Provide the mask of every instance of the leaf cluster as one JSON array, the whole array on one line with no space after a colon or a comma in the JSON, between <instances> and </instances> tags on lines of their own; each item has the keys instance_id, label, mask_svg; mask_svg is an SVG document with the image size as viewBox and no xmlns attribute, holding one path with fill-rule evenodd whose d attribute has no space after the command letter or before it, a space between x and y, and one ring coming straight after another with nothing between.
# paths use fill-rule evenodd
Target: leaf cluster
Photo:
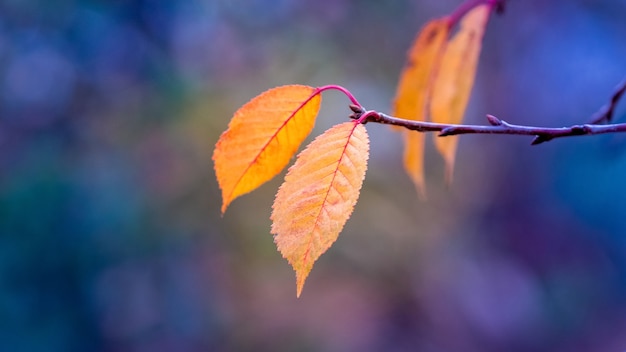
<instances>
[{"instance_id":1,"label":"leaf cluster","mask_svg":"<svg viewBox=\"0 0 626 352\"><path fill-rule=\"evenodd\" d=\"M298 154L296 162L289 169L277 193L273 206L271 231L278 249L295 270L298 296L314 263L335 241L350 216L357 201L365 175L369 153L369 139L364 124L370 117L366 112L358 119L336 125L319 136ZM222 215L234 199L254 190L281 172L312 130L321 105L321 94L324 90L337 89L346 94L357 107L363 108L348 91L338 86L317 88L300 85L289 85L271 89L254 98L236 111L227 129L216 144L213 157L217 179L222 192ZM431 115L433 121L455 123L461 120L471 92L485 26L494 5L478 3L462 17L456 14L429 22L420 32L410 52L406 67L402 73L394 106L395 115L409 119L426 121ZM403 132L405 143L405 167L420 192L424 195L423 166L423 138L421 134ZM450 138L436 145L446 161L450 176L453 166L456 140ZM450 38L451 28L462 18L459 31Z\"/></svg>"},{"instance_id":2,"label":"leaf cluster","mask_svg":"<svg viewBox=\"0 0 626 352\"><path fill-rule=\"evenodd\" d=\"M271 231L278 249L296 271L297 297L316 260L334 243L350 216L358 199L365 176L369 154L369 138L364 125L369 122L396 125L404 140L404 167L422 198L426 196L423 159L425 139L423 132L438 131L441 138L435 138L436 149L445 161L447 182L451 182L459 134L475 133L531 135L535 137L533 145L563 137L626 131L626 124L601 125L610 122L616 103L626 93L626 80L618 86L609 103L597 113L589 124L557 128L548 128L514 125L490 115L486 116L490 126L461 125L473 86L486 26L492 13L502 11L502 2L497 0L468 0L450 15L431 20L418 33L408 53L407 61L401 73L393 105L393 116L365 109L347 89L334 85L315 88L303 85L290 85L273 88L257 96L237 110L215 147L213 158L217 180L222 192L222 215L234 199L254 190L280 173L288 164L312 130L321 105L321 94L328 90L339 90L351 100L352 120L335 125L316 138L302 151L288 171L276 195L273 206Z\"/></svg>"},{"instance_id":3,"label":"leaf cluster","mask_svg":"<svg viewBox=\"0 0 626 352\"><path fill-rule=\"evenodd\" d=\"M315 261L334 243L356 204L365 174L369 152L369 141L367 132L361 121L355 120L336 125L319 136L298 155L295 164L290 167L274 201L272 216L272 231L278 249L296 271L298 296ZM239 109L218 141L213 156L216 174L223 196L222 214L232 200L257 188L281 172L313 128L320 106L322 89L298 85L290 85L272 89L256 97Z\"/></svg>"}]
</instances>

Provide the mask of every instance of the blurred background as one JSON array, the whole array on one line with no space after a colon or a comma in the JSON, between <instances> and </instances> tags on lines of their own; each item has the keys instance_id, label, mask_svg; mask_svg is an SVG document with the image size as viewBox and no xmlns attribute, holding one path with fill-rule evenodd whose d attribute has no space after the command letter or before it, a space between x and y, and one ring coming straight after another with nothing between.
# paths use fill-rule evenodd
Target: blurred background
<instances>
[{"instance_id":1,"label":"blurred background","mask_svg":"<svg viewBox=\"0 0 626 352\"><path fill-rule=\"evenodd\" d=\"M428 201L420 201L401 165L401 138L384 125L368 124L372 153L359 203L335 245L317 262L298 300L295 296L295 274L276 250L270 232L271 203L284 174L236 202L220 217L221 198L211 160L214 145L236 109L263 90L283 84L344 85L368 108L389 112L405 54L417 31L428 19L451 12L461 0L432 1L158 0L127 1L65 0L43 1L1 0L0 9L0 351L622 351L626 349L626 134L561 139L532 148L527 137L471 135L461 137L454 182L448 187L443 182L443 162L430 146L427 152ZM517 124L560 126L584 122L608 100L616 84L626 76L626 0L511 0L504 14L490 20L466 123L485 124L486 112ZM312 137L349 116L346 98L333 92L324 95L323 107ZM626 123L626 103L622 102L614 118Z\"/></svg>"}]
</instances>

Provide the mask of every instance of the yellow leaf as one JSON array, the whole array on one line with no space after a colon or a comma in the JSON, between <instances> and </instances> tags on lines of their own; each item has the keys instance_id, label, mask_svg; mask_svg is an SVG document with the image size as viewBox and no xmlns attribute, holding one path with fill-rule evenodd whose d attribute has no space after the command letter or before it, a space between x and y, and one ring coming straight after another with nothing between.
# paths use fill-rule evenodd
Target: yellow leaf
<instances>
[{"instance_id":1,"label":"yellow leaf","mask_svg":"<svg viewBox=\"0 0 626 352\"><path fill-rule=\"evenodd\" d=\"M213 158L217 179L222 192L223 204L221 210L223 214L232 200L257 188L282 171L306 137L310 134L320 107L321 97L318 90L312 87L299 85L289 85L271 89L254 98L236 111L226 131L222 134L215 147Z\"/></svg>"},{"instance_id":2,"label":"yellow leaf","mask_svg":"<svg viewBox=\"0 0 626 352\"><path fill-rule=\"evenodd\" d=\"M432 122L455 124L461 123L472 90L485 28L492 6L484 4L476 7L469 11L461 21L459 30L446 47L434 84L434 88L430 105ZM454 165L456 149L458 142L458 136L436 138L435 143L438 150L446 162L446 179L451 182Z\"/></svg>"},{"instance_id":3,"label":"yellow leaf","mask_svg":"<svg viewBox=\"0 0 626 352\"><path fill-rule=\"evenodd\" d=\"M418 35L408 54L407 62L401 75L394 103L392 114L401 118L426 121L426 104L430 94L429 89L436 66L443 51L448 34L449 28L449 19L447 17L433 20L426 24Z\"/></svg>"},{"instance_id":4,"label":"yellow leaf","mask_svg":"<svg viewBox=\"0 0 626 352\"><path fill-rule=\"evenodd\" d=\"M336 240L347 220L350 216L357 201L365 174L369 152L369 140L365 127L361 124L353 122L345 122L331 128L317 138L299 154L295 164L290 167L283 184L278 191L273 205L272 220L272 232L279 251L288 261L296 272L297 296L301 293L304 283L314 263Z\"/></svg>"},{"instance_id":5,"label":"yellow leaf","mask_svg":"<svg viewBox=\"0 0 626 352\"><path fill-rule=\"evenodd\" d=\"M392 115L406 119L422 121L428 120L427 109L433 79L448 36L450 24L449 18L445 17L428 22L419 33L408 54L407 62L401 75L396 94ZM421 133L403 130L404 140L404 168L414 183L421 197L425 197L425 188L423 158L425 138Z\"/></svg>"},{"instance_id":6,"label":"yellow leaf","mask_svg":"<svg viewBox=\"0 0 626 352\"><path fill-rule=\"evenodd\" d=\"M426 190L424 172L424 152L425 134L412 131L403 131L404 150L403 161L404 167L407 173L413 182L419 195L420 199L424 200L426 197Z\"/></svg>"}]
</instances>

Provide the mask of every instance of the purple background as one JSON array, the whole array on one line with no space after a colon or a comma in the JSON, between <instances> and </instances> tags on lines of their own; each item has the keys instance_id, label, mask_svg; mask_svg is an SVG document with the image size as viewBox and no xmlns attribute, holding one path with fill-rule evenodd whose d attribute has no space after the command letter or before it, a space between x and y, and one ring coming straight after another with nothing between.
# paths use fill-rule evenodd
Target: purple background
<instances>
[{"instance_id":1,"label":"purple background","mask_svg":"<svg viewBox=\"0 0 626 352\"><path fill-rule=\"evenodd\" d=\"M47 1L3 0L0 4L0 351L623 351L626 347L626 135L569 138L531 147L529 137L470 135L461 137L455 180L448 188L443 182L443 162L430 146L427 152L429 201L421 202L402 169L400 137L383 125L367 124L373 153L359 203L335 245L316 264L299 299L295 298L295 274L276 250L269 230L271 205L282 176L234 202L224 217L220 218L221 197L212 167L212 149L236 109L261 91L281 84L344 85L368 108L388 112L407 49L418 29L429 19L451 12L460 1L237 0ZM626 2L622 0L510 0L505 14L490 20L466 122L484 125L486 112L516 124L559 126L585 122L610 96L615 85L626 76ZM314 135L348 118L347 100L338 93L326 93ZM626 122L624 102L616 112L616 121Z\"/></svg>"}]
</instances>

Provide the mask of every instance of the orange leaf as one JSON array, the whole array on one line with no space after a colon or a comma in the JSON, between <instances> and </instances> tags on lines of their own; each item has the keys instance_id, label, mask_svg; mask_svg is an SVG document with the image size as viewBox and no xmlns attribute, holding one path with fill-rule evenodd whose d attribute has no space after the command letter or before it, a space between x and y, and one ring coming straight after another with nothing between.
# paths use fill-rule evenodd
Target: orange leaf
<instances>
[{"instance_id":1,"label":"orange leaf","mask_svg":"<svg viewBox=\"0 0 626 352\"><path fill-rule=\"evenodd\" d=\"M461 122L468 103L476 72L484 32L492 5L482 4L469 11L461 21L460 29L450 41L445 50L434 84L434 88L430 105L432 122L457 124ZM446 163L446 179L451 182L456 149L458 141L458 136L444 137L435 139L436 146Z\"/></svg>"},{"instance_id":2,"label":"orange leaf","mask_svg":"<svg viewBox=\"0 0 626 352\"><path fill-rule=\"evenodd\" d=\"M439 60L444 50L450 25L449 18L445 17L428 22L419 33L408 54L407 62L401 75L394 103L392 115L406 119L424 121L428 120L427 113L427 103L429 99L433 78L435 74ZM424 144L425 137L420 133L403 130L404 140L404 167L414 183L420 195L425 198L425 187L423 162Z\"/></svg>"},{"instance_id":3,"label":"orange leaf","mask_svg":"<svg viewBox=\"0 0 626 352\"><path fill-rule=\"evenodd\" d=\"M426 198L426 189L424 173L424 152L425 134L411 131L402 131L404 144L403 162L405 170L413 182L418 193L420 199L425 200Z\"/></svg>"},{"instance_id":4,"label":"orange leaf","mask_svg":"<svg viewBox=\"0 0 626 352\"><path fill-rule=\"evenodd\" d=\"M433 20L426 24L418 35L408 54L407 62L401 75L394 102L394 106L392 114L401 118L426 121L426 106L430 93L430 88L433 77L433 73L436 68L438 60L443 52L449 29L449 19L446 17Z\"/></svg>"},{"instance_id":5,"label":"orange leaf","mask_svg":"<svg viewBox=\"0 0 626 352\"><path fill-rule=\"evenodd\" d=\"M289 85L271 89L254 98L236 111L227 129L221 136L216 145L213 157L217 179L222 192L223 204L221 210L223 214L232 200L257 188L282 171L312 129L321 104L321 96L316 88L299 85Z\"/></svg>"},{"instance_id":6,"label":"orange leaf","mask_svg":"<svg viewBox=\"0 0 626 352\"><path fill-rule=\"evenodd\" d=\"M347 220L350 216L357 201L365 174L369 152L369 140L365 127L361 124L353 122L345 122L331 128L318 137L303 151L299 154L294 166L290 167L283 184L278 191L273 205L272 220L272 230L278 249L296 271L297 296L299 296L305 281L316 260L334 243Z\"/></svg>"}]
</instances>

